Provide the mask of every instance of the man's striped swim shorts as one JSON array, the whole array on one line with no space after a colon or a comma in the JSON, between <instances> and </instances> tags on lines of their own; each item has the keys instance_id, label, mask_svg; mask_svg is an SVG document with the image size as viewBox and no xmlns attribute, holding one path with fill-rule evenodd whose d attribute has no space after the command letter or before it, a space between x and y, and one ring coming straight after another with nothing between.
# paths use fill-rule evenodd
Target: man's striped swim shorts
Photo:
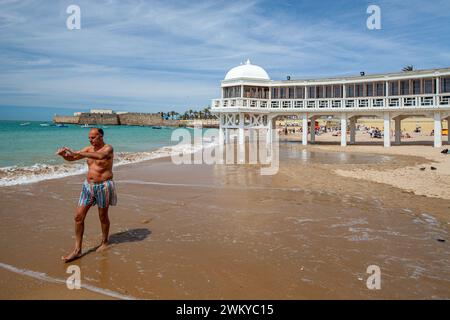
<instances>
[{"instance_id":1,"label":"man's striped swim shorts","mask_svg":"<svg viewBox=\"0 0 450 320\"><path fill-rule=\"evenodd\" d=\"M99 208L105 208L110 205L115 206L117 202L117 198L115 185L113 180L108 180L98 183L89 183L86 179L83 184L78 204L78 206L93 206L98 205Z\"/></svg>"}]
</instances>

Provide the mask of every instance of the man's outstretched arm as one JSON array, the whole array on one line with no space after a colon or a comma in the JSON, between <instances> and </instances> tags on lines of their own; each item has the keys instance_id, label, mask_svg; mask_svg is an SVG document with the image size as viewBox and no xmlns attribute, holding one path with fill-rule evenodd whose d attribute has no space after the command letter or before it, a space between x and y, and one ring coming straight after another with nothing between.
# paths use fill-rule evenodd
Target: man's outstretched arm
<instances>
[{"instance_id":1,"label":"man's outstretched arm","mask_svg":"<svg viewBox=\"0 0 450 320\"><path fill-rule=\"evenodd\" d=\"M103 160L108 158L111 157L112 153L113 153L113 149L112 147L108 145L104 150L95 152L90 152L82 150L77 152L74 152L75 155L78 155L84 158L88 158L98 160Z\"/></svg>"},{"instance_id":2,"label":"man's outstretched arm","mask_svg":"<svg viewBox=\"0 0 450 320\"><path fill-rule=\"evenodd\" d=\"M63 147L58 150L56 154L59 155L67 161L75 161L80 160L84 158L83 156L78 153L80 152L89 150L88 149L88 147L85 148L77 152L75 152L70 149L66 147Z\"/></svg>"}]
</instances>

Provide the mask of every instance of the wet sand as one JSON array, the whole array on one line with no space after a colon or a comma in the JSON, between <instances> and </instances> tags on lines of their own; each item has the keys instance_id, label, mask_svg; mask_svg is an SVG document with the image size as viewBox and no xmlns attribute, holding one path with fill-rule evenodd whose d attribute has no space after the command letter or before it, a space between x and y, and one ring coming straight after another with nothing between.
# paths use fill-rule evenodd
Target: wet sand
<instances>
[{"instance_id":1,"label":"wet sand","mask_svg":"<svg viewBox=\"0 0 450 320\"><path fill-rule=\"evenodd\" d=\"M173 165L169 159L160 159L116 168L115 177L119 193L119 205L111 209L111 249L101 253L92 252L71 263L81 268L82 284L122 295L117 297L88 290L68 290L64 284L50 283L0 267L1 299L30 299L41 298L84 299L128 297L147 299L423 299L450 298L450 203L448 199L422 196L388 184L339 175L337 171L376 170L383 172L422 165L432 160L410 155L364 155L341 149L333 150L318 146L303 147L298 143L282 143L280 169L276 176L261 176L258 168L250 165ZM1 236L0 263L20 269L44 273L50 279L67 279L66 266L59 258L73 247L73 213L84 176L71 177L25 185L0 188L1 206ZM100 242L100 227L97 211L93 207L86 220L84 251L94 247ZM369 290L366 286L368 265L378 265L381 269L381 290Z\"/></svg>"}]
</instances>

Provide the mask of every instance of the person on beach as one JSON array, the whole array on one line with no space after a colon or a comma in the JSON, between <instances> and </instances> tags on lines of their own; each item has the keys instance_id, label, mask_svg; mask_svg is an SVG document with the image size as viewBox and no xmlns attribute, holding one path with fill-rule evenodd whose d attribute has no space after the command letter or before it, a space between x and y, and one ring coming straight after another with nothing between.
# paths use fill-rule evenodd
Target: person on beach
<instances>
[{"instance_id":1,"label":"person on beach","mask_svg":"<svg viewBox=\"0 0 450 320\"><path fill-rule=\"evenodd\" d=\"M96 251L102 251L108 247L108 240L110 223L108 215L108 210L110 205L116 205L117 201L116 190L113 178L113 174L112 170L113 166L114 151L112 146L105 143L103 139L104 131L99 128L92 128L89 133L88 137L91 145L79 151L74 151L69 148L65 147L59 149L56 154L68 161L75 161L83 159L87 159L88 170L86 179L83 184L81 193L75 213L75 249L69 254L61 258L65 263L81 257L82 253L82 243L84 228L84 221L88 211L93 206L97 205L101 224L102 234L102 240Z\"/></svg>"}]
</instances>

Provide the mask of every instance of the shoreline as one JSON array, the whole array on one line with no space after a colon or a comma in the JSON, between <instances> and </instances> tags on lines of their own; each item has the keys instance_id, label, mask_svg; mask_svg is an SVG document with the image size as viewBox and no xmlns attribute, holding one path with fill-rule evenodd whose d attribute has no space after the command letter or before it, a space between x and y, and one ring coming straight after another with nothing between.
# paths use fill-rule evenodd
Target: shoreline
<instances>
[{"instance_id":1,"label":"shoreline","mask_svg":"<svg viewBox=\"0 0 450 320\"><path fill-rule=\"evenodd\" d=\"M18 185L26 185L50 180L61 179L67 177L81 175L87 172L86 164L82 161L71 163L66 161L61 164L54 165L48 164L36 164L32 166L18 167L12 166L0 168L0 188ZM172 146L165 146L146 152L118 152L115 159L114 168L130 165L162 158L167 158L175 154L182 152L189 154L195 153L200 147L188 145L174 145ZM204 142L201 148L206 148L211 145Z\"/></svg>"},{"instance_id":2,"label":"shoreline","mask_svg":"<svg viewBox=\"0 0 450 320\"><path fill-rule=\"evenodd\" d=\"M427 146L415 145L392 146L388 149L378 145L373 146L367 145L349 145L343 148L337 145L323 144L317 144L310 144L304 149L316 152L332 152L355 153L369 155L380 155L409 157L420 160L413 165L391 169L358 168L354 169L337 169L332 171L337 175L344 177L386 184L417 195L450 200L450 188L445 188L445 183L450 180L450 157L440 153L440 149ZM48 181L85 174L86 170L85 165L64 163L60 165L41 165L47 171L54 171L53 167L63 167L61 174L53 172L39 176L26 176L11 180L0 181L0 188L12 186L33 184L42 181ZM174 153L183 151L192 154L199 150L189 146L166 146L147 152L120 153L122 158L114 167L120 167L149 162L156 159L170 158ZM281 143L302 142L296 137L288 137L280 140ZM39 166L35 165L30 167L18 167L13 169L25 171ZM206 143L201 148L207 148L212 145ZM431 166L437 170L430 170ZM1 168L5 171L10 168Z\"/></svg>"}]
</instances>

